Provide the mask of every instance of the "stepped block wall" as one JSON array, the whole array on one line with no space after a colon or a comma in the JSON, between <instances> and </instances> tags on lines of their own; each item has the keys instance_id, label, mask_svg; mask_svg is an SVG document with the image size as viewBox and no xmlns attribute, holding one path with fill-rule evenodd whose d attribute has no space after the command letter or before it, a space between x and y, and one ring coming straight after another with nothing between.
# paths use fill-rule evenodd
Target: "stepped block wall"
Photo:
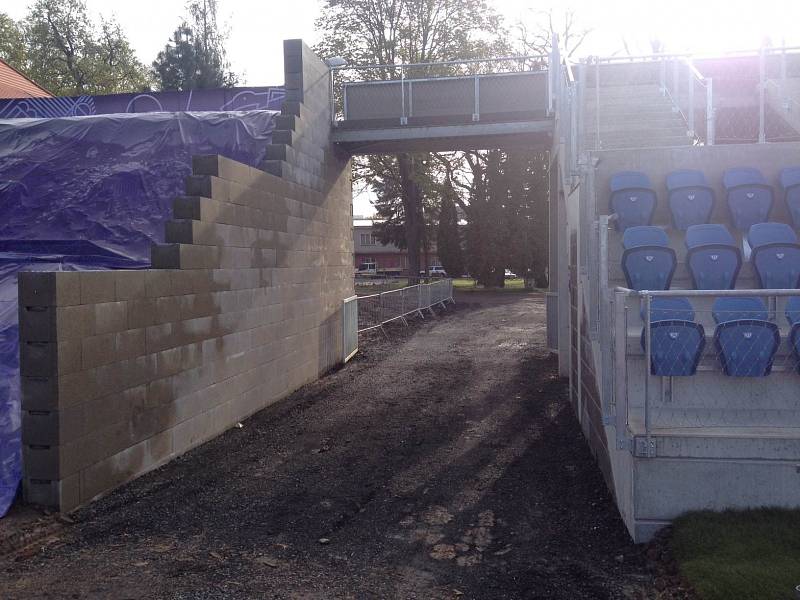
<instances>
[{"instance_id":1,"label":"stepped block wall","mask_svg":"<svg viewBox=\"0 0 800 600\"><path fill-rule=\"evenodd\" d=\"M174 201L174 219L167 224L165 244L153 246L151 271L125 271L24 273L20 277L20 344L23 403L24 488L27 500L67 511L89 501L199 445L314 379L342 361L342 300L353 294L350 161L330 144L329 70L300 40L285 41L286 100L263 171L217 156L195 156L185 195Z\"/></svg>"}]
</instances>

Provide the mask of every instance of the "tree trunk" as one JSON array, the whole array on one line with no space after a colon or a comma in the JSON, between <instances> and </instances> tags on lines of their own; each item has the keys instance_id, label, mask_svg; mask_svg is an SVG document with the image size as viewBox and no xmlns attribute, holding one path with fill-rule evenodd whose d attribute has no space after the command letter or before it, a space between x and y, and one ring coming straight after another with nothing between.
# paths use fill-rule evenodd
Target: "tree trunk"
<instances>
[{"instance_id":1,"label":"tree trunk","mask_svg":"<svg viewBox=\"0 0 800 600\"><path fill-rule=\"evenodd\" d=\"M402 200L405 216L405 231L408 254L409 274L409 284L414 286L419 280L420 265L421 231L423 226L422 203L422 194L415 177L414 158L408 154L401 154L397 156L402 193Z\"/></svg>"}]
</instances>

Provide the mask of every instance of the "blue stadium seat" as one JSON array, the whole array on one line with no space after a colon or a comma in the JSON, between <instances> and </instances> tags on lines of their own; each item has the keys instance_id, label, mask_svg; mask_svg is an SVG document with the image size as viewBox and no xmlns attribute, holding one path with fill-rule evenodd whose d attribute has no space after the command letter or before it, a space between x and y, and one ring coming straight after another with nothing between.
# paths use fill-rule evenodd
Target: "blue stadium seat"
<instances>
[{"instance_id":1,"label":"blue stadium seat","mask_svg":"<svg viewBox=\"0 0 800 600\"><path fill-rule=\"evenodd\" d=\"M622 241L624 249L622 260L622 267L629 288L637 290L665 290L669 288L677 263L676 255L673 249L669 247L669 238L663 229L653 226L636 226L627 228L624 232Z\"/></svg>"},{"instance_id":2,"label":"blue stadium seat","mask_svg":"<svg viewBox=\"0 0 800 600\"><path fill-rule=\"evenodd\" d=\"M647 225L651 224L657 201L657 196L647 175L641 172L628 171L616 173L610 178L610 190L609 209L611 213L619 215L616 221L617 229L623 231L632 226Z\"/></svg>"},{"instance_id":3,"label":"blue stadium seat","mask_svg":"<svg viewBox=\"0 0 800 600\"><path fill-rule=\"evenodd\" d=\"M715 203L715 192L707 183L703 172L695 170L677 170L668 174L666 178L666 184L668 192L668 200L672 216L673 226L677 229L685 231L689 226L708 223Z\"/></svg>"},{"instance_id":4,"label":"blue stadium seat","mask_svg":"<svg viewBox=\"0 0 800 600\"><path fill-rule=\"evenodd\" d=\"M752 249L752 262L759 278L760 286L764 289L796 289L800 283L800 246L797 242L797 236L791 227L783 223L759 223L751 226L748 236L748 242Z\"/></svg>"},{"instance_id":5,"label":"blue stadium seat","mask_svg":"<svg viewBox=\"0 0 800 600\"><path fill-rule=\"evenodd\" d=\"M780 184L784 194L784 199L788 210L794 223L794 228L800 228L800 167L782 168L779 177Z\"/></svg>"},{"instance_id":6,"label":"blue stadium seat","mask_svg":"<svg viewBox=\"0 0 800 600\"><path fill-rule=\"evenodd\" d=\"M705 345L705 334L703 326L694 321L694 311L688 299L676 297L652 298L650 319L651 361L651 374L663 376L689 376L694 375ZM646 351L645 328L643 328L641 338L642 349Z\"/></svg>"},{"instance_id":7,"label":"blue stadium seat","mask_svg":"<svg viewBox=\"0 0 800 600\"><path fill-rule=\"evenodd\" d=\"M792 349L795 361L795 369L800 373L800 297L795 296L788 299L785 310L785 315L791 326L789 337L789 344Z\"/></svg>"},{"instance_id":8,"label":"blue stadium seat","mask_svg":"<svg viewBox=\"0 0 800 600\"><path fill-rule=\"evenodd\" d=\"M746 167L727 169L723 175L723 185L726 191L727 202L732 218L734 227L740 231L747 232L752 225L767 221L773 202L773 190L758 169Z\"/></svg>"},{"instance_id":9,"label":"blue stadium seat","mask_svg":"<svg viewBox=\"0 0 800 600\"><path fill-rule=\"evenodd\" d=\"M685 242L688 251L686 261L692 278L694 289L706 290L723 289L734 289L737 277L742 264L741 253L733 237L724 225L717 224L690 225L686 231Z\"/></svg>"},{"instance_id":10,"label":"blue stadium seat","mask_svg":"<svg viewBox=\"0 0 800 600\"><path fill-rule=\"evenodd\" d=\"M759 298L747 297L725 297L716 299L712 311L717 326L714 337L716 349L725 374L729 376L746 377L759 377L768 375L771 371L775 354L780 344L780 336L777 324L767 320L768 314L765 304Z\"/></svg>"},{"instance_id":11,"label":"blue stadium seat","mask_svg":"<svg viewBox=\"0 0 800 600\"><path fill-rule=\"evenodd\" d=\"M651 302L650 312L651 316L651 322L667 320L679 320L694 321L695 315L692 305L686 297L654 297ZM645 321L645 305L642 303L640 314L642 320Z\"/></svg>"}]
</instances>

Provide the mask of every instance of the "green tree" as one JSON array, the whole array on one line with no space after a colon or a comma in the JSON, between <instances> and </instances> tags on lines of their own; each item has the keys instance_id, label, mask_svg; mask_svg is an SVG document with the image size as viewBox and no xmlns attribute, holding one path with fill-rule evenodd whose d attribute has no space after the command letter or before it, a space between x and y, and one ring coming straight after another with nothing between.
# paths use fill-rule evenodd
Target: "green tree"
<instances>
[{"instance_id":1,"label":"green tree","mask_svg":"<svg viewBox=\"0 0 800 600\"><path fill-rule=\"evenodd\" d=\"M24 70L26 66L25 60L26 52L23 32L20 26L5 13L0 13L0 58L15 68L20 70Z\"/></svg>"},{"instance_id":2,"label":"green tree","mask_svg":"<svg viewBox=\"0 0 800 600\"><path fill-rule=\"evenodd\" d=\"M35 81L57 95L99 94L137 91L149 89L151 81L148 71L137 59L120 25L114 19L102 19L99 28L89 18L84 0L37 0L31 7L22 25L26 50L24 71Z\"/></svg>"},{"instance_id":3,"label":"green tree","mask_svg":"<svg viewBox=\"0 0 800 600\"><path fill-rule=\"evenodd\" d=\"M506 47L500 18L485 0L325 0L315 28L321 33L321 42L314 48L321 57L342 56L351 64L380 64L386 67L357 74L362 77L377 79L396 79L401 76L397 65L494 56ZM379 216L386 218L385 224L377 230L384 241L397 241L397 216L402 217L402 240L408 249L410 275L415 278L420 269L420 253L426 248L425 241L429 236L424 202L431 197L429 183L435 176L429 171L435 165L428 155L399 154L390 161L372 156L356 162L355 177L362 176L379 183ZM436 67L435 72L428 67L404 73L410 77L438 74L457 74L458 67Z\"/></svg>"},{"instance_id":4,"label":"green tree","mask_svg":"<svg viewBox=\"0 0 800 600\"><path fill-rule=\"evenodd\" d=\"M175 31L171 40L159 54L153 64L153 69L161 89L180 90L232 87L238 83L238 75L231 71L225 47L227 33L219 27L217 19L217 0L191 1L187 6L189 14L189 22L183 21Z\"/></svg>"},{"instance_id":5,"label":"green tree","mask_svg":"<svg viewBox=\"0 0 800 600\"><path fill-rule=\"evenodd\" d=\"M465 269L458 213L456 206L453 200L454 191L450 188L446 193L442 195L437 230L437 253L442 265L447 273L452 277L457 277L464 273Z\"/></svg>"}]
</instances>

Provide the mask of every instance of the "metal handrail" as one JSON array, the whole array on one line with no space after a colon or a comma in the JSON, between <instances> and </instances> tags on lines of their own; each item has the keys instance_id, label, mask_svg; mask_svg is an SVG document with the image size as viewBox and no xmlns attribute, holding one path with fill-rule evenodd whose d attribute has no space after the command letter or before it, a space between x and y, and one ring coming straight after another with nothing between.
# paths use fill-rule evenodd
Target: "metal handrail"
<instances>
[{"instance_id":1,"label":"metal handrail","mask_svg":"<svg viewBox=\"0 0 800 600\"><path fill-rule=\"evenodd\" d=\"M754 49L723 51L725 52L705 52L695 53L689 52L667 53L658 53L628 56L620 56L590 57L589 62L609 63L650 62L667 59L678 59L682 58L707 59L738 57L757 57L761 52L765 52L769 54L786 53L796 53L800 52L800 46L789 46L787 47L775 47Z\"/></svg>"},{"instance_id":2,"label":"metal handrail","mask_svg":"<svg viewBox=\"0 0 800 600\"><path fill-rule=\"evenodd\" d=\"M772 296L783 297L800 296L800 289L736 289L714 290L695 290L681 289L659 290L634 290L621 286L615 286L615 292L623 294L628 297L636 297L643 298L647 296L656 297L755 297Z\"/></svg>"},{"instance_id":3,"label":"metal handrail","mask_svg":"<svg viewBox=\"0 0 800 600\"><path fill-rule=\"evenodd\" d=\"M379 64L357 65L343 65L331 67L332 71L352 69L354 70L385 69L394 69L418 67L444 66L464 64L474 64L498 62L509 62L530 60L534 59L547 60L547 55L536 54L538 55L518 55L493 58L470 59L419 63L393 63Z\"/></svg>"}]
</instances>

